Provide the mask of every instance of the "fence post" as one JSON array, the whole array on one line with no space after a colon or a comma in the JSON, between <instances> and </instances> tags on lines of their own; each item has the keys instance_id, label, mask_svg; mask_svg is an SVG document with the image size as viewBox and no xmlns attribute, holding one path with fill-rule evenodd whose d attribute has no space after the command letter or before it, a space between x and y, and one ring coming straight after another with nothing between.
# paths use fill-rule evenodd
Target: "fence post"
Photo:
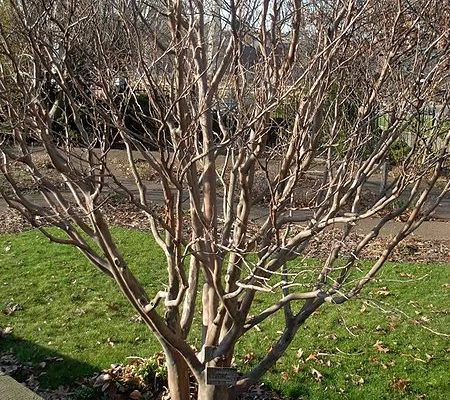
<instances>
[{"instance_id":1,"label":"fence post","mask_svg":"<svg viewBox=\"0 0 450 400\"><path fill-rule=\"evenodd\" d=\"M388 182L388 175L390 167L389 164L389 159L386 157L382 163L381 166L381 174L380 191L380 195L381 195L385 194Z\"/></svg>"}]
</instances>

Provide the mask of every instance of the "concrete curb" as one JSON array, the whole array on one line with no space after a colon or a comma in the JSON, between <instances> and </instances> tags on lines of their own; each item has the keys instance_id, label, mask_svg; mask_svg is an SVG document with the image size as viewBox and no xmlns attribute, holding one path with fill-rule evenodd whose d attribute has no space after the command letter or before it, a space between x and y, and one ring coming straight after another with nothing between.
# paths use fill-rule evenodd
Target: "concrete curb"
<instances>
[{"instance_id":1,"label":"concrete curb","mask_svg":"<svg viewBox=\"0 0 450 400\"><path fill-rule=\"evenodd\" d=\"M11 377L7 375L2 375L4 376L0 376L0 400L43 400L43 398L39 396L21 384Z\"/></svg>"}]
</instances>

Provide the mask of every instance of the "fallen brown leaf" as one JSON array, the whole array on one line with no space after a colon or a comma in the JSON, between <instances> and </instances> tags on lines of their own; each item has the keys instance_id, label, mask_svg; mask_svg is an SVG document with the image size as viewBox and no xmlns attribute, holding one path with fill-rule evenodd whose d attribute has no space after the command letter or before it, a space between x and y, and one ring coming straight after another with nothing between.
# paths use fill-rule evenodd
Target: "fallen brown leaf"
<instances>
[{"instance_id":1,"label":"fallen brown leaf","mask_svg":"<svg viewBox=\"0 0 450 400\"><path fill-rule=\"evenodd\" d=\"M311 373L316 381L319 382L321 382L323 378L323 376L317 369L313 368L311 368Z\"/></svg>"},{"instance_id":2,"label":"fallen brown leaf","mask_svg":"<svg viewBox=\"0 0 450 400\"><path fill-rule=\"evenodd\" d=\"M255 354L252 352L248 352L250 353L245 354L243 358L242 362L247 365L252 363L256 358Z\"/></svg>"},{"instance_id":3,"label":"fallen brown leaf","mask_svg":"<svg viewBox=\"0 0 450 400\"><path fill-rule=\"evenodd\" d=\"M312 353L306 358L305 362L312 360L316 361L317 359L318 361L317 355L316 353Z\"/></svg>"},{"instance_id":4,"label":"fallen brown leaf","mask_svg":"<svg viewBox=\"0 0 450 400\"><path fill-rule=\"evenodd\" d=\"M406 390L408 385L409 380L407 379L402 378L396 379L394 376L392 383L391 382L391 387L396 391L400 393L405 393Z\"/></svg>"},{"instance_id":5,"label":"fallen brown leaf","mask_svg":"<svg viewBox=\"0 0 450 400\"><path fill-rule=\"evenodd\" d=\"M388 329L391 331L395 330L397 326L398 325L392 322L391 321L388 325Z\"/></svg>"},{"instance_id":6,"label":"fallen brown leaf","mask_svg":"<svg viewBox=\"0 0 450 400\"><path fill-rule=\"evenodd\" d=\"M373 346L377 352L378 351L380 353L385 353L389 352L389 348L385 346L384 347L384 343L380 341L377 341Z\"/></svg>"},{"instance_id":7,"label":"fallen brown leaf","mask_svg":"<svg viewBox=\"0 0 450 400\"><path fill-rule=\"evenodd\" d=\"M11 334L13 330L13 328L9 326L8 326L4 328L0 328L0 337L6 337L6 336Z\"/></svg>"},{"instance_id":8,"label":"fallen brown leaf","mask_svg":"<svg viewBox=\"0 0 450 400\"><path fill-rule=\"evenodd\" d=\"M297 359L301 359L303 355L303 350L304 349L300 348L297 350L296 357Z\"/></svg>"},{"instance_id":9,"label":"fallen brown leaf","mask_svg":"<svg viewBox=\"0 0 450 400\"><path fill-rule=\"evenodd\" d=\"M16 303L8 303L2 310L3 314L4 314L7 316L9 316L18 311L22 310L22 306L20 304Z\"/></svg>"},{"instance_id":10,"label":"fallen brown leaf","mask_svg":"<svg viewBox=\"0 0 450 400\"><path fill-rule=\"evenodd\" d=\"M287 381L291 379L290 378L289 374L285 371L283 371L280 376L283 381Z\"/></svg>"}]
</instances>

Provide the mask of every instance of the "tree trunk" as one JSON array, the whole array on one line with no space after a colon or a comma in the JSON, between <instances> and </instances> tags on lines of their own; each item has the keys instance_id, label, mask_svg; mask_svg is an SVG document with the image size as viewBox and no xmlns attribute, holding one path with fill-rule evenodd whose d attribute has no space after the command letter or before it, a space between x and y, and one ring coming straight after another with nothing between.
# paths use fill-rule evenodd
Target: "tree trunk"
<instances>
[{"instance_id":1,"label":"tree trunk","mask_svg":"<svg viewBox=\"0 0 450 400\"><path fill-rule=\"evenodd\" d=\"M167 365L167 373L168 383L171 399L172 400L189 400L190 397L189 392L190 385L189 384L189 369L187 364L183 357L176 351L165 348L165 353Z\"/></svg>"},{"instance_id":2,"label":"tree trunk","mask_svg":"<svg viewBox=\"0 0 450 400\"><path fill-rule=\"evenodd\" d=\"M198 395L197 400L232 400L232 396L230 395L230 391L227 386L222 386L208 385L205 383L199 383L198 390Z\"/></svg>"}]
</instances>

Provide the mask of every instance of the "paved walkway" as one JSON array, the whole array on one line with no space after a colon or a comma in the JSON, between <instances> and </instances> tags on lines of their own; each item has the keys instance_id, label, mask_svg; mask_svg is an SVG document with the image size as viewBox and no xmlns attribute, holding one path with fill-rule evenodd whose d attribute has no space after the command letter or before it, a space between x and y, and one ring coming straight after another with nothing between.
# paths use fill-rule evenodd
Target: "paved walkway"
<instances>
[{"instance_id":1,"label":"paved walkway","mask_svg":"<svg viewBox=\"0 0 450 400\"><path fill-rule=\"evenodd\" d=\"M426 221L414 232L413 237L425 240L441 240L450 241L450 196L447 196L436 211L435 216L438 220ZM163 200L162 189L156 182L146 182L148 202L149 201L162 205ZM358 222L355 228L356 232L363 233L369 232L378 222L380 218L370 218ZM385 226L380 232L380 236L385 237L394 235L402 228L402 222L390 221ZM254 206L252 211L251 218L255 220L263 220L267 215L267 209L262 206ZM37 193L29 195L29 199L38 204L44 205L42 197ZM0 197L0 217L7 209L7 205L4 199ZM306 219L309 213L298 211L298 215L303 215ZM127 186L131 187L131 179ZM221 207L221 202L218 203Z\"/></svg>"},{"instance_id":2,"label":"paved walkway","mask_svg":"<svg viewBox=\"0 0 450 400\"><path fill-rule=\"evenodd\" d=\"M420 239L437 240L445 240L450 242L450 193L442 201L435 211L433 217L436 220L430 221L425 221L415 232L413 236ZM148 199L150 201L161 204L163 201L162 191L160 185L155 182L146 182ZM402 226L401 222L392 221L387 223L380 233L380 236L391 236L397 233ZM359 221L355 229L361 233L368 232L375 226L379 219L376 218ZM122 150L112 150L109 156L109 160L115 163L127 164L126 153ZM381 175L374 175L370 180L365 187L378 193L381 180ZM252 218L257 219L263 219L267 214L266 207L258 206L253 208ZM321 166L319 161L312 168L315 169L307 175L313 176L317 176L321 174ZM0 218L7 208L7 204L0 195ZM42 197L38 194L31 194L31 199L39 204L43 204ZM123 183L130 188L134 188L133 180L129 178L123 178ZM135 159L140 159L139 152L134 155ZM218 162L219 166L222 160L219 156ZM309 217L307 213L304 213L305 217Z\"/></svg>"}]
</instances>

